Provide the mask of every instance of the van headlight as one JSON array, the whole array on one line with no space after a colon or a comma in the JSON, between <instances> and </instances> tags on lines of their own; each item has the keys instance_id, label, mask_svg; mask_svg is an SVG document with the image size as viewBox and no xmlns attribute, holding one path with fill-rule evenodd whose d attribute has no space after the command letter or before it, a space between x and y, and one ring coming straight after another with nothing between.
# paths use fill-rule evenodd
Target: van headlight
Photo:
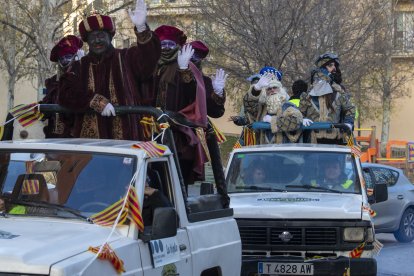
<instances>
[{"instance_id":1,"label":"van headlight","mask_svg":"<svg viewBox=\"0 0 414 276\"><path fill-rule=\"evenodd\" d=\"M367 228L367 242L374 242L375 238L374 232L373 228Z\"/></svg>"},{"instance_id":2,"label":"van headlight","mask_svg":"<svg viewBox=\"0 0 414 276\"><path fill-rule=\"evenodd\" d=\"M360 227L350 227L344 229L343 237L344 241L353 242L360 242L364 240L364 228Z\"/></svg>"}]
</instances>

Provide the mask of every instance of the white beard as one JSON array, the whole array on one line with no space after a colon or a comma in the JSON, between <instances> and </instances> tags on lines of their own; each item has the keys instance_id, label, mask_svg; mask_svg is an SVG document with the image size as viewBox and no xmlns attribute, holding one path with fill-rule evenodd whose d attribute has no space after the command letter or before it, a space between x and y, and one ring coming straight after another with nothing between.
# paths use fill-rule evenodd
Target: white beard
<instances>
[{"instance_id":1,"label":"white beard","mask_svg":"<svg viewBox=\"0 0 414 276\"><path fill-rule=\"evenodd\" d=\"M271 115L276 115L282 109L282 105L289 100L289 96L286 92L284 88L280 88L280 91L272 95L268 96L266 96L266 101L267 113Z\"/></svg>"}]
</instances>

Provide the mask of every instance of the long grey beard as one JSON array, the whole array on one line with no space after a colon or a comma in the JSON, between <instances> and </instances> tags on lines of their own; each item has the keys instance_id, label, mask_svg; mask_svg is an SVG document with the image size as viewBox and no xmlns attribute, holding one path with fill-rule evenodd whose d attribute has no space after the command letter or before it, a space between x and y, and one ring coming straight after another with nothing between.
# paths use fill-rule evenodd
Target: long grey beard
<instances>
[{"instance_id":1,"label":"long grey beard","mask_svg":"<svg viewBox=\"0 0 414 276\"><path fill-rule=\"evenodd\" d=\"M274 115L281 111L282 107L282 106L285 102L289 100L289 97L284 88L280 88L280 91L272 95L268 96L266 96L266 105L268 114Z\"/></svg>"}]
</instances>

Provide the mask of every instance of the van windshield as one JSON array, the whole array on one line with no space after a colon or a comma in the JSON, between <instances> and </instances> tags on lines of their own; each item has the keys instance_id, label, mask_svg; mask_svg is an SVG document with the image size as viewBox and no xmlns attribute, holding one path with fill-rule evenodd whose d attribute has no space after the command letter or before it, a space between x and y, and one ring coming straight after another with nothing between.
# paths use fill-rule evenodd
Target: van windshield
<instances>
[{"instance_id":1,"label":"van windshield","mask_svg":"<svg viewBox=\"0 0 414 276\"><path fill-rule=\"evenodd\" d=\"M129 156L89 153L49 152L21 152L17 153L5 152L0 152L0 180L1 198L11 203L7 211L16 210L10 214L40 215L44 214L51 215L59 215L56 210L52 211L46 207L52 206L63 207L87 216L103 210L123 197L133 176L136 165L136 160L135 156Z\"/></svg>"},{"instance_id":2,"label":"van windshield","mask_svg":"<svg viewBox=\"0 0 414 276\"><path fill-rule=\"evenodd\" d=\"M304 152L286 151L280 151L278 152L250 152L236 153L232 160L227 176L226 180L229 193L237 193L273 191L293 191L316 192L343 193L361 193L359 181L354 159L351 154L334 152L316 152L308 151Z\"/></svg>"}]
</instances>

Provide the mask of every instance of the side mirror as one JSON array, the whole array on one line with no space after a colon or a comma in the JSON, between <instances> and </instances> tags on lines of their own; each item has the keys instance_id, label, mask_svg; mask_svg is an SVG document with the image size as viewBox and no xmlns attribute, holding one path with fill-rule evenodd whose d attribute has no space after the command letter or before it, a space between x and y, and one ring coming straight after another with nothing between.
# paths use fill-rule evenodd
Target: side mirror
<instances>
[{"instance_id":1,"label":"side mirror","mask_svg":"<svg viewBox=\"0 0 414 276\"><path fill-rule=\"evenodd\" d=\"M155 209L153 219L151 235L151 240L155 240L160 239L176 236L177 234L178 223L178 219L177 214L175 209L171 207L160 207Z\"/></svg>"},{"instance_id":2,"label":"side mirror","mask_svg":"<svg viewBox=\"0 0 414 276\"><path fill-rule=\"evenodd\" d=\"M376 184L375 186L374 193L375 203L383 202L387 200L388 198L388 189L386 184Z\"/></svg>"},{"instance_id":3,"label":"side mirror","mask_svg":"<svg viewBox=\"0 0 414 276\"><path fill-rule=\"evenodd\" d=\"M212 183L208 182L202 182L200 188L200 195L214 194L214 187Z\"/></svg>"}]
</instances>

